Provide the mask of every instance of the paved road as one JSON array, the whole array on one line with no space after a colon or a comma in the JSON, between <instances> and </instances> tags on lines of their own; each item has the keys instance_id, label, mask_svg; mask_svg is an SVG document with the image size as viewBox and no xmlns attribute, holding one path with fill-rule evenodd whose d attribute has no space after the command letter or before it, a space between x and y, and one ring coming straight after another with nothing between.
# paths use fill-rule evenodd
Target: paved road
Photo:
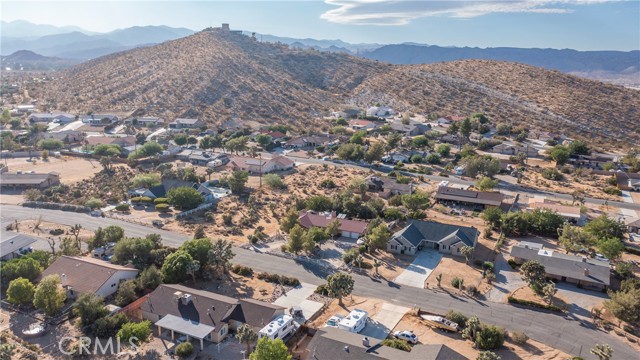
<instances>
[{"instance_id":1,"label":"paved road","mask_svg":"<svg viewBox=\"0 0 640 360\"><path fill-rule=\"evenodd\" d=\"M516 307L511 305L471 299L440 291L435 291L400 285L390 281L375 279L353 273L355 282L354 293L360 296L383 299L387 302L408 307L417 306L435 313L444 313L451 308L469 315L475 314L483 321L501 326L511 331L523 331L536 340L576 356L582 356L589 359L596 359L588 352L596 343L609 343L614 349L615 358L624 359L638 359L638 352L620 340L593 327L589 322L574 318L569 319L560 315ZM0 211L3 225L16 219L33 219L42 214L44 220L66 224L82 223L86 229L94 229L99 226L118 225L123 227L127 236L143 236L149 233L157 233L161 235L165 244L171 246L178 246L190 237L188 236L107 218L94 218L87 215L52 210L24 208L17 206L3 205ZM236 248L234 262L252 267L257 270L283 274L296 277L302 282L317 285L324 283L331 270L312 265L239 248Z\"/></svg>"}]
</instances>

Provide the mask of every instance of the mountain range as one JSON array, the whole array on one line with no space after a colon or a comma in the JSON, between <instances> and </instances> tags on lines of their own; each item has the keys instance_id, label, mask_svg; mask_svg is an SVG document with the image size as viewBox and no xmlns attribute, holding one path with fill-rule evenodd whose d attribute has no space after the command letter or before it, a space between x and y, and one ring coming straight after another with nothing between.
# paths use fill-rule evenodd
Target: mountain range
<instances>
[{"instance_id":1,"label":"mountain range","mask_svg":"<svg viewBox=\"0 0 640 360\"><path fill-rule=\"evenodd\" d=\"M91 60L62 71L50 82L28 89L44 108L79 113L113 111L127 111L170 118L181 117L198 117L211 124L288 123L301 129L328 129L331 124L321 119L331 111L349 107L365 108L377 103L388 105L400 112L430 115L465 115L482 111L495 121L554 131L561 129L571 136L591 138L596 144L636 144L640 142L640 92L518 63L489 60L464 60L423 65L395 65L345 54L293 48L284 44L261 42L251 36L211 29L153 46L141 47Z\"/></svg>"}]
</instances>

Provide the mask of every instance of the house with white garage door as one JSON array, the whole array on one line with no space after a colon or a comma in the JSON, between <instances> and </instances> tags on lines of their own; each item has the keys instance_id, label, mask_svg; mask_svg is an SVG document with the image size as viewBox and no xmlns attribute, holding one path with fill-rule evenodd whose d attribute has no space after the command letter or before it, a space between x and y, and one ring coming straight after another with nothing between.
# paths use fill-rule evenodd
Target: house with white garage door
<instances>
[{"instance_id":1,"label":"house with white garage door","mask_svg":"<svg viewBox=\"0 0 640 360\"><path fill-rule=\"evenodd\" d=\"M325 228L328 224L337 219L340 224L341 237L356 239L365 234L369 221L357 219L347 219L345 214L336 214L336 211L330 212L317 213L310 211L305 211L300 214L299 221L301 226L306 229L313 227Z\"/></svg>"}]
</instances>

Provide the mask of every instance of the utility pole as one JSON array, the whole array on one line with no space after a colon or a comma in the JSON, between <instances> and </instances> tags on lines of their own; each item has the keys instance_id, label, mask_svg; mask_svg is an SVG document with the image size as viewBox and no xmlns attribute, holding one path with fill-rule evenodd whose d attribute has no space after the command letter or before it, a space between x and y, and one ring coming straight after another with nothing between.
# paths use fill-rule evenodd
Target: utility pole
<instances>
[{"instance_id":1,"label":"utility pole","mask_svg":"<svg viewBox=\"0 0 640 360\"><path fill-rule=\"evenodd\" d=\"M259 153L260 172L259 179L260 179L259 188L263 187L262 186L262 169L263 165L262 160L262 153Z\"/></svg>"}]
</instances>

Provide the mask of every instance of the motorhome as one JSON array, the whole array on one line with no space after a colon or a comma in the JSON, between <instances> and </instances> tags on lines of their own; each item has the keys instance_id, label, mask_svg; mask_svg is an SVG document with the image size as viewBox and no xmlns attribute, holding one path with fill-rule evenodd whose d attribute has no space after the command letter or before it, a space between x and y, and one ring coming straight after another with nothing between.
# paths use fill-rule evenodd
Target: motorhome
<instances>
[{"instance_id":1,"label":"motorhome","mask_svg":"<svg viewBox=\"0 0 640 360\"><path fill-rule=\"evenodd\" d=\"M259 338L267 337L273 340L277 338L283 339L295 331L295 325L293 321L293 317L285 314L277 317L263 328L259 332Z\"/></svg>"},{"instance_id":2,"label":"motorhome","mask_svg":"<svg viewBox=\"0 0 640 360\"><path fill-rule=\"evenodd\" d=\"M341 319L338 325L340 329L355 333L358 333L363 330L366 325L368 317L368 312L360 309L353 309L345 318Z\"/></svg>"}]
</instances>

